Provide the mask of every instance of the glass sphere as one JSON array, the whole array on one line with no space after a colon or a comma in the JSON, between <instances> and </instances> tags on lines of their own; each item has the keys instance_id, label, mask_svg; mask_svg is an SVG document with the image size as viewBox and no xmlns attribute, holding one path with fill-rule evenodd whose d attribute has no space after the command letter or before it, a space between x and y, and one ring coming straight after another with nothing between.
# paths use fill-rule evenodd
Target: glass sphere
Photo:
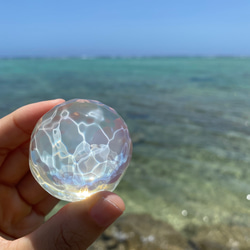
<instances>
[{"instance_id":1,"label":"glass sphere","mask_svg":"<svg viewBox=\"0 0 250 250\"><path fill-rule=\"evenodd\" d=\"M75 99L63 103L53 108L41 118L36 125L31 136L29 161L31 173L40 185L50 194L59 199L69 201L74 201L81 200L99 191L106 190L113 191L120 181L127 168L131 158L132 152L132 144L127 126L123 120L112 107L111 108L100 102L92 100Z\"/></svg>"}]
</instances>

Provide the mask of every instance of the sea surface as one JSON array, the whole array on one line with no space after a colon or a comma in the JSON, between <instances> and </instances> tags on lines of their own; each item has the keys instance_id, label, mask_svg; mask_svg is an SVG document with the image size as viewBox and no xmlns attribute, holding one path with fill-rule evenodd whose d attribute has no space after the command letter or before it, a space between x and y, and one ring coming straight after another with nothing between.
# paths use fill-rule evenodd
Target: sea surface
<instances>
[{"instance_id":1,"label":"sea surface","mask_svg":"<svg viewBox=\"0 0 250 250\"><path fill-rule=\"evenodd\" d=\"M220 225L231 225L250 228L250 58L213 57L207 58L172 57L168 58L106 58L10 59L0 59L0 118L19 107L29 103L56 98L72 99L77 98L98 100L116 109L128 124L134 147L132 162L116 191L125 200L127 213L150 213L154 218L166 221L176 229L181 231L191 225L212 227Z\"/></svg>"}]
</instances>

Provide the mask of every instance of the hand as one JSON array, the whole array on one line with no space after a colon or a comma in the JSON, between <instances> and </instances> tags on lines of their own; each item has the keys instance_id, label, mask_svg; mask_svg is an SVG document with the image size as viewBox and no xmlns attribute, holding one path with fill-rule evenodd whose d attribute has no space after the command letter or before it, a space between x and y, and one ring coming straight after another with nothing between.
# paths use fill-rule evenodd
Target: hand
<instances>
[{"instance_id":1,"label":"hand","mask_svg":"<svg viewBox=\"0 0 250 250\"><path fill-rule=\"evenodd\" d=\"M30 135L36 123L41 116L55 106L63 102L63 100L51 100L28 105L19 109L0 120L0 245L1 249L18 249L22 250L43 249L85 249L92 244L97 237L117 218L122 214L125 208L124 204L120 197L110 192L100 192L82 201L70 203L65 206L56 214L44 224L45 215L57 204L58 200L50 195L44 190L40 186L34 179L29 170L28 159Z\"/></svg>"}]
</instances>

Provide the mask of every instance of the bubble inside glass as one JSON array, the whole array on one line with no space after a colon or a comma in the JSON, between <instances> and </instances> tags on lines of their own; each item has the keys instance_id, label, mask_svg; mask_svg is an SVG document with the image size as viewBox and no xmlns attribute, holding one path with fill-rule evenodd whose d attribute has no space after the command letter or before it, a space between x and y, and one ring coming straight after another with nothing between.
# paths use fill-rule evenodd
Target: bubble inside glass
<instances>
[{"instance_id":1,"label":"bubble inside glass","mask_svg":"<svg viewBox=\"0 0 250 250\"><path fill-rule=\"evenodd\" d=\"M81 200L99 191L106 190L113 191L120 181L128 166L132 152L132 145L127 126L123 120L115 110L97 101L91 100L73 99L57 106L52 109L41 118L36 125L31 136L29 161L31 172L39 184L50 194L59 199L69 201L76 201Z\"/></svg>"}]
</instances>

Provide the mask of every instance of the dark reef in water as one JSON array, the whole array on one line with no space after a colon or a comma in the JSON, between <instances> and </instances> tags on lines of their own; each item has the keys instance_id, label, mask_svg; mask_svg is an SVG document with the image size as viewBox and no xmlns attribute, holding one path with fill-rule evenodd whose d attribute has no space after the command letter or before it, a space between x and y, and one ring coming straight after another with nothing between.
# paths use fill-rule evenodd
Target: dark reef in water
<instances>
[{"instance_id":1,"label":"dark reef in water","mask_svg":"<svg viewBox=\"0 0 250 250\"><path fill-rule=\"evenodd\" d=\"M182 233L176 231L171 225L166 222L156 220L147 214L127 214L122 217L102 234L98 240L88 249L91 250L107 249L126 250L153 250L166 250L164 249L173 250L242 250L250 249L250 228L229 226L207 227L198 227L194 225L190 225L185 228Z\"/></svg>"}]
</instances>

